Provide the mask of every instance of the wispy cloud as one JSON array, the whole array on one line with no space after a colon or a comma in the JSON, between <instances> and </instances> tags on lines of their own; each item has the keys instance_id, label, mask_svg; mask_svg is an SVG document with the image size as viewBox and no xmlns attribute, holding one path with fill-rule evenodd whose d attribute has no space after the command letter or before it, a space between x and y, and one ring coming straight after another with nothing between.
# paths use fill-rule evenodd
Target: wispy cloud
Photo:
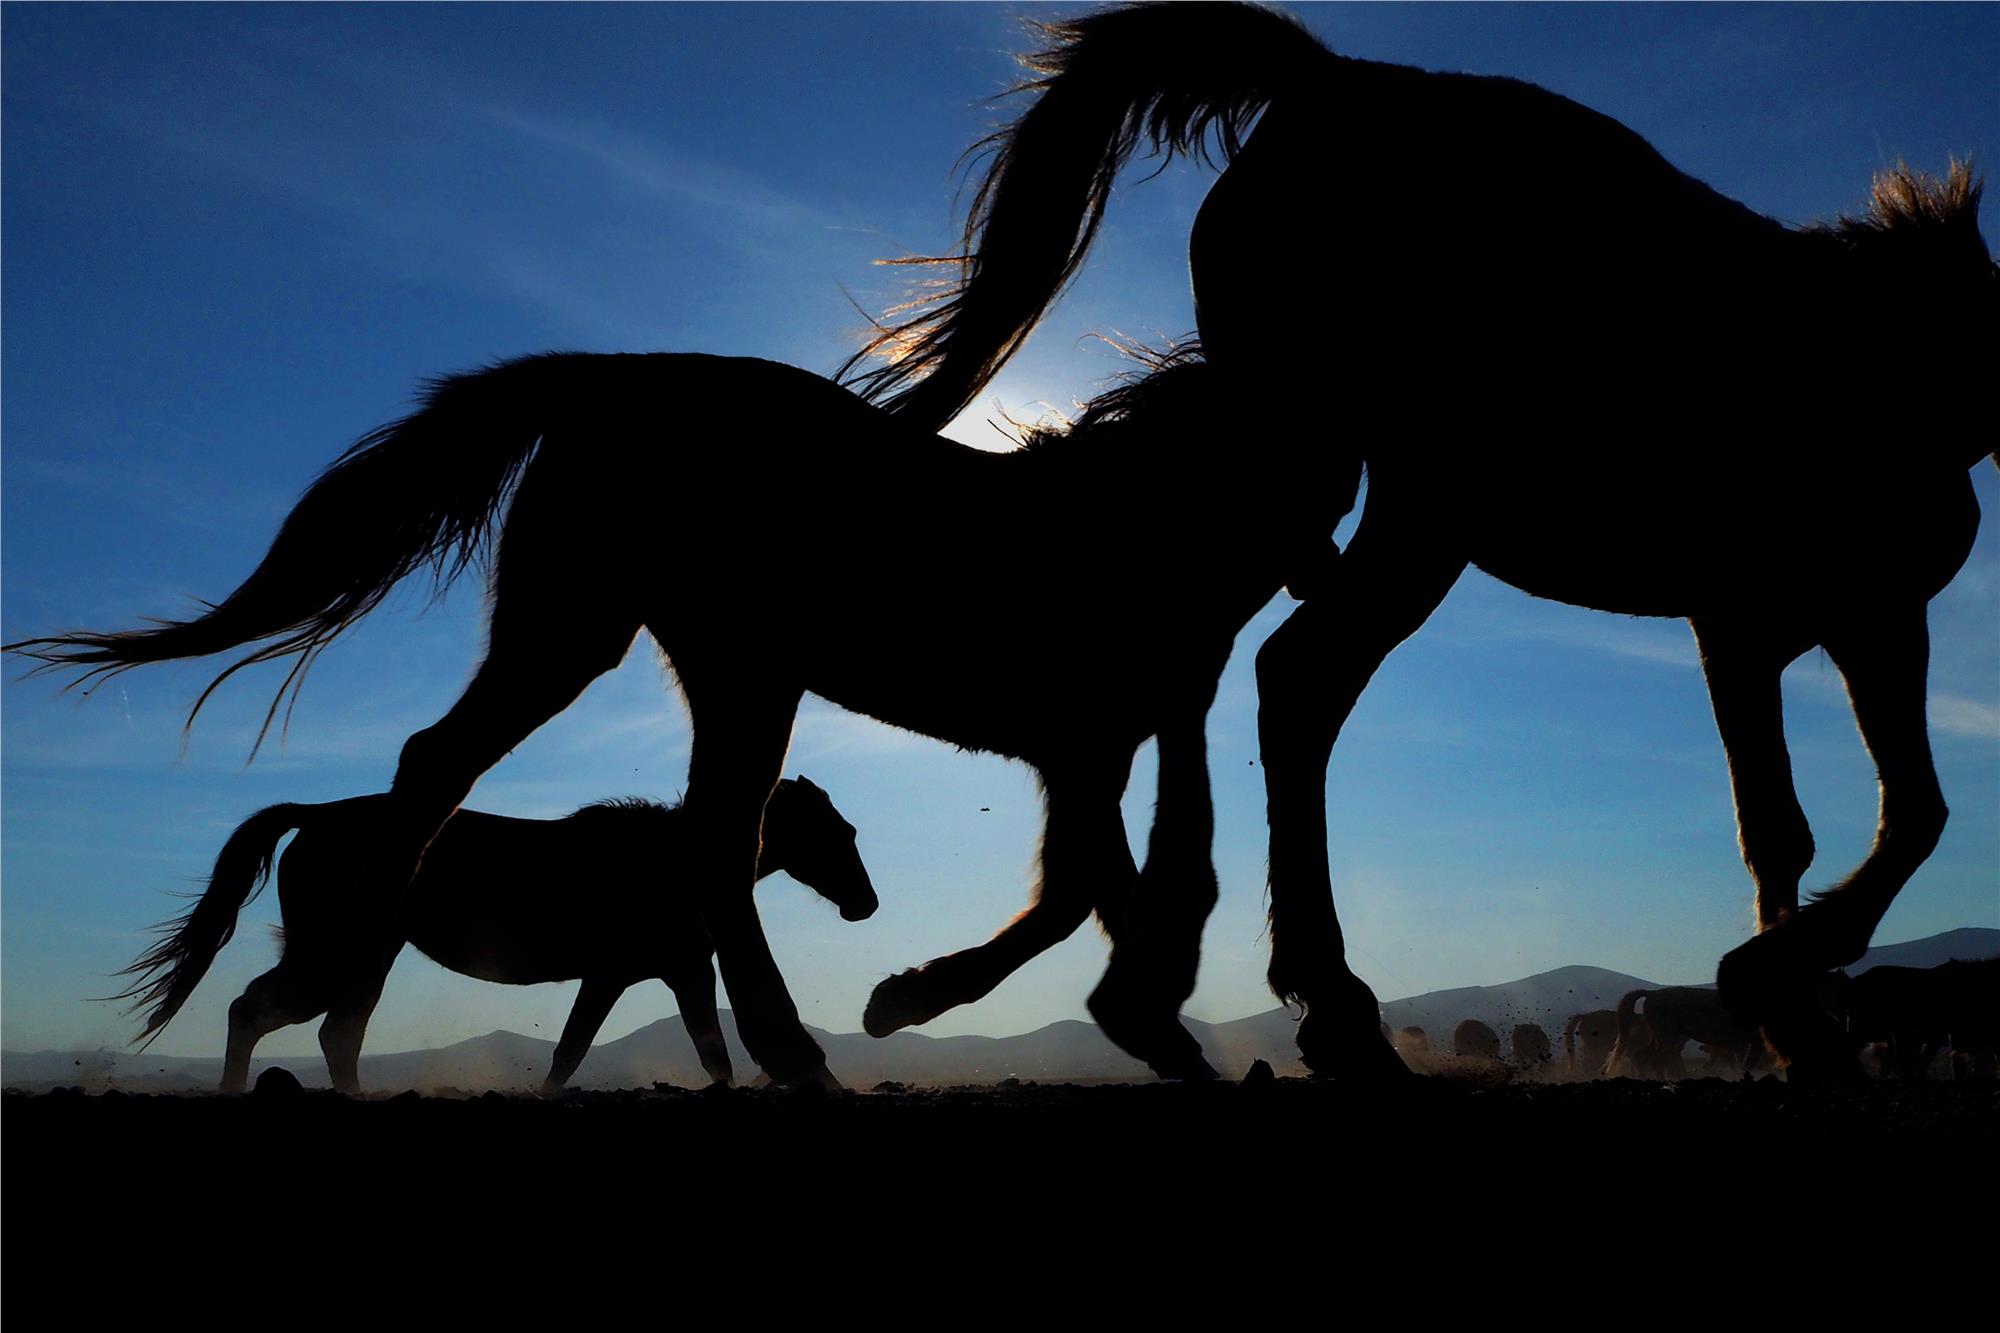
<instances>
[{"instance_id":1,"label":"wispy cloud","mask_svg":"<svg viewBox=\"0 0 2000 1333\"><path fill-rule=\"evenodd\" d=\"M1933 693L1929 699L1928 714L1933 733L1968 739L2000 743L2000 707L1989 701L1976 700L1955 695Z\"/></svg>"}]
</instances>

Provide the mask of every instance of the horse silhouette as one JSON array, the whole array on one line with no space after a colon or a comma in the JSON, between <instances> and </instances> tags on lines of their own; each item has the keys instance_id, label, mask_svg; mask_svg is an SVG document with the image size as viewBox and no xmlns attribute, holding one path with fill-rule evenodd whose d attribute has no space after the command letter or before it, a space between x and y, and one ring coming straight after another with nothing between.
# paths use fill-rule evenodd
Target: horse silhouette
<instances>
[{"instance_id":1,"label":"horse silhouette","mask_svg":"<svg viewBox=\"0 0 2000 1333\"><path fill-rule=\"evenodd\" d=\"M1617 1015L1615 1010L1599 1010L1571 1015L1563 1026L1562 1039L1565 1056L1565 1071L1571 1078L1590 1078L1602 1073L1616 1043L1617 1033Z\"/></svg>"},{"instance_id":2,"label":"horse silhouette","mask_svg":"<svg viewBox=\"0 0 2000 1333\"><path fill-rule=\"evenodd\" d=\"M284 952L278 965L252 981L231 1007L221 1091L242 1092L255 1046L270 1031L326 1014L319 1037L335 1089L359 1092L358 1063L366 1027L395 958L406 943L462 976L515 985L582 979L543 1088L560 1091L581 1062L614 1004L632 984L657 976L671 988L705 1071L718 1083L730 1083L733 1071L716 1010L713 950L691 892L676 883L663 892L659 879L680 880L691 840L684 809L635 798L598 803L558 820L518 819L465 809L453 814L433 841L407 894L384 882L357 894L346 881L344 848L375 838L388 799L378 795L316 805L278 804L252 815L225 842L205 891L188 912L161 928L165 938L125 970L139 979L116 999L136 999L147 1015L139 1040L148 1044L177 1014L235 930L237 916L268 880L279 840L299 830L277 866ZM782 870L834 903L847 921L865 920L879 905L851 827L819 787L803 777L779 781L766 807L757 878Z\"/></svg>"},{"instance_id":3,"label":"horse silhouette","mask_svg":"<svg viewBox=\"0 0 2000 1333\"><path fill-rule=\"evenodd\" d=\"M1501 1043L1498 1035L1491 1026L1475 1019L1466 1019L1457 1024L1453 1030L1452 1041L1454 1056L1461 1060L1471 1059L1498 1063L1501 1059Z\"/></svg>"},{"instance_id":4,"label":"horse silhouette","mask_svg":"<svg viewBox=\"0 0 2000 1333\"><path fill-rule=\"evenodd\" d=\"M1365 465L1369 491L1357 532L1337 561L1306 545L1286 581L1306 598L1257 656L1270 840L1271 989L1305 1009L1297 1040L1312 1069L1380 1079L1404 1072L1376 1030L1374 995L1347 967L1328 871L1324 776L1336 737L1369 678L1472 564L1531 594L1616 613L1691 621L1731 774L1742 852L1756 887L1756 934L1721 960L1717 981L1740 1022L1761 1026L1804 1075L1854 1073L1846 1046L1806 999L1812 977L1859 957L1892 899L1937 844L1946 818L1925 728L1926 604L1965 562L1979 517L1967 470L1996 450L1984 384L2000 354L2000 276L1976 225L1980 186L1960 162L1941 180L1901 167L1878 175L1862 215L1797 229L1758 214L1679 171L1617 121L1527 83L1339 58L1288 16L1239 4L1119 8L1037 28L1049 44L1026 58L1033 104L991 138L959 255L936 261L954 269L931 303L883 330L846 369L870 399L928 428L958 413L1004 363L1083 262L1120 168L1145 140L1158 152L1204 155L1217 137L1228 161L1191 228L1190 265L1201 336L1233 416L1232 465L1264 471L1263 519L1315 532L1354 506ZM1801 908L1798 883L1814 858L1811 830L1793 789L1781 715L1780 672L1816 644L1839 667L1881 782L1877 839L1858 869Z\"/></svg>"},{"instance_id":5,"label":"horse silhouette","mask_svg":"<svg viewBox=\"0 0 2000 1333\"><path fill-rule=\"evenodd\" d=\"M203 615L142 630L33 639L12 648L93 676L260 643L209 687L251 662L296 658L267 720L318 653L406 576L429 564L442 586L479 557L496 526L488 654L465 693L440 722L408 739L373 843L357 850L356 882L407 884L427 843L483 772L622 658L641 627L660 644L685 699L694 731L687 789L691 879L748 1052L778 1082L835 1082L787 992L750 901L761 817L805 690L911 731L1030 763L1043 785L1046 812L1036 901L991 940L883 981L867 1005L865 1028L879 1037L978 998L1095 913L1113 941L1112 959L1088 1006L1110 1039L1166 1077L1213 1075L1177 1010L1194 986L1201 926L1216 898L1204 720L1236 633L1280 588L1287 558L1255 503L1262 477L1218 463L1213 445L1225 432L1203 363L1169 353L1089 405L1070 428L1033 430L1015 452L986 453L915 430L826 379L771 362L692 355L541 355L433 383L419 411L364 438L308 489L247 581ZM1119 806L1137 747L1158 735L1158 806L1143 875L1134 864Z\"/></svg>"},{"instance_id":6,"label":"horse silhouette","mask_svg":"<svg viewBox=\"0 0 2000 1333\"><path fill-rule=\"evenodd\" d=\"M1954 1074L1964 1071L1975 1077L1992 1077L1996 1047L2000 1047L2000 959L1954 960L1926 969L1885 965L1874 967L1848 981L1840 998L1851 1039L1857 1043L1882 1042L1888 1046L1885 1065L1907 1081L1923 1081L1939 1051L1949 1049L1964 1060L1954 1059Z\"/></svg>"},{"instance_id":7,"label":"horse silhouette","mask_svg":"<svg viewBox=\"0 0 2000 1333\"><path fill-rule=\"evenodd\" d=\"M1510 1034L1509 1041L1513 1062L1533 1071L1543 1069L1550 1063L1552 1056L1552 1046L1547 1034L1540 1025L1533 1023L1521 1023L1514 1026Z\"/></svg>"},{"instance_id":8,"label":"horse silhouette","mask_svg":"<svg viewBox=\"0 0 2000 1333\"><path fill-rule=\"evenodd\" d=\"M1609 1076L1681 1079L1688 1075L1683 1053L1689 1040L1709 1050L1711 1069L1729 1068L1733 1074L1753 1073L1765 1063L1769 1054L1758 1031L1735 1023L1717 991L1696 986L1630 990L1621 999L1615 1011L1616 1039L1602 1069Z\"/></svg>"}]
</instances>

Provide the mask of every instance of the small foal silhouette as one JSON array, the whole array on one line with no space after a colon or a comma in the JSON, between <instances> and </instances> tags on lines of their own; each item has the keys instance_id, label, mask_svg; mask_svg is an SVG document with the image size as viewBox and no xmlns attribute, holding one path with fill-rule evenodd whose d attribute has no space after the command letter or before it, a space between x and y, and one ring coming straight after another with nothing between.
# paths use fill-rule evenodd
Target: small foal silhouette
<instances>
[{"instance_id":1,"label":"small foal silhouette","mask_svg":"<svg viewBox=\"0 0 2000 1333\"><path fill-rule=\"evenodd\" d=\"M238 913L267 881L278 842L294 828L300 831L278 865L284 956L232 1002L221 1091L242 1092L257 1041L275 1029L326 1014L319 1038L336 1090L359 1091L358 1063L366 1027L394 960L406 942L455 973L508 985L583 980L542 1089L557 1092L571 1078L616 1000L634 983L658 976L671 988L706 1073L717 1083L730 1083L733 1071L716 1009L712 948L691 892L658 879L680 879L690 842L684 809L629 798L587 806L560 820L515 819L469 810L458 811L433 841L407 896L377 884L373 893L353 894L342 873L345 846L374 837L388 798L377 795L317 805L280 804L253 815L225 843L205 891L189 912L160 928L167 936L125 971L140 978L116 999L136 999L147 1016L139 1040L149 1043L174 1018L234 932ZM758 878L782 871L819 892L851 922L867 919L879 905L850 826L821 789L803 777L778 782L765 812Z\"/></svg>"}]
</instances>

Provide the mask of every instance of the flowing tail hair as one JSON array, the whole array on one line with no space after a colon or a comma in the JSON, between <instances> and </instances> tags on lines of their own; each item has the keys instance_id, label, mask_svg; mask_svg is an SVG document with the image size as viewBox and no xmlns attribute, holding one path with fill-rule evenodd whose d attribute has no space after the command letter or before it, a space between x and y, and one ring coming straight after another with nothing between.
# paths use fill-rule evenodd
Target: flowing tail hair
<instances>
[{"instance_id":1,"label":"flowing tail hair","mask_svg":"<svg viewBox=\"0 0 2000 1333\"><path fill-rule=\"evenodd\" d=\"M187 729L215 689L236 672L254 663L297 657L273 699L250 753L254 759L289 692L293 704L314 659L341 633L376 607L399 581L428 564L439 595L486 553L499 513L540 439L553 392L572 375L579 358L554 352L505 362L478 372L427 381L417 411L363 436L310 486L286 519L261 563L234 592L193 619L156 621L152 628L113 632L78 632L24 640L0 647L41 661L30 673L82 667L69 689L149 663L206 656L251 644L260 645L216 675L189 710Z\"/></svg>"},{"instance_id":2,"label":"flowing tail hair","mask_svg":"<svg viewBox=\"0 0 2000 1333\"><path fill-rule=\"evenodd\" d=\"M1030 29L1047 44L1021 60L1035 76L1011 91L1035 93L1034 103L1012 123L974 146L969 156L991 155L968 212L961 255L884 262L956 268L956 276L934 283L932 294L890 312L909 317L884 327L842 367L839 377L868 400L935 432L957 415L1025 342L1031 329L1076 274L1101 223L1112 184L1143 138L1160 154L1209 157L1210 133L1218 134L1225 160L1234 156L1253 117L1283 91L1323 66L1332 54L1291 16L1257 6L1140 4L1055 23L1030 22ZM864 371L864 363L878 354L886 363Z\"/></svg>"},{"instance_id":3,"label":"flowing tail hair","mask_svg":"<svg viewBox=\"0 0 2000 1333\"><path fill-rule=\"evenodd\" d=\"M224 844L205 889L187 912L154 928L162 938L116 975L137 978L125 990L104 999L135 1002L129 1013L145 1012L143 1029L133 1040L143 1051L173 1019L205 975L217 954L234 935L239 912L259 894L270 875L277 845L288 832L300 827L314 806L282 803L259 811L239 826Z\"/></svg>"}]
</instances>

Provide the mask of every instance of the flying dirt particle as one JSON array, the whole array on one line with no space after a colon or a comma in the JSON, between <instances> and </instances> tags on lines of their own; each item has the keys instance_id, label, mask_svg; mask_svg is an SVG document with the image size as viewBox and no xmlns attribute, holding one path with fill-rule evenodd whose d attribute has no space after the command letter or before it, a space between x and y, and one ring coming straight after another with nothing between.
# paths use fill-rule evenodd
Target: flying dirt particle
<instances>
[{"instance_id":1,"label":"flying dirt particle","mask_svg":"<svg viewBox=\"0 0 2000 1333\"><path fill-rule=\"evenodd\" d=\"M980 807L978 811L983 813L990 812L990 807Z\"/></svg>"}]
</instances>

